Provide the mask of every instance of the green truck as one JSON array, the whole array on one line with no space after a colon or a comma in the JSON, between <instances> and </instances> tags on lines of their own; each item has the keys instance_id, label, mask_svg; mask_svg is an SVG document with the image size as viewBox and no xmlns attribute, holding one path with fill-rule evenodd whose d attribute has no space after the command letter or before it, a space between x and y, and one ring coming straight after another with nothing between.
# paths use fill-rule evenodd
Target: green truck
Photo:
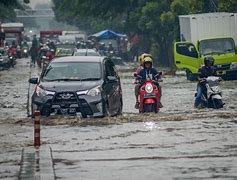
<instances>
[{"instance_id":1,"label":"green truck","mask_svg":"<svg viewBox=\"0 0 237 180\"><path fill-rule=\"evenodd\" d=\"M205 56L212 56L216 60L214 65L218 73L223 79L228 80L237 80L237 51L236 47L237 37L237 13L206 13L204 14L198 14L179 16L180 28L180 36L181 42L174 43L174 56L176 67L179 69L184 69L188 80L196 80L197 78L198 69L204 64L203 60Z\"/></svg>"}]
</instances>

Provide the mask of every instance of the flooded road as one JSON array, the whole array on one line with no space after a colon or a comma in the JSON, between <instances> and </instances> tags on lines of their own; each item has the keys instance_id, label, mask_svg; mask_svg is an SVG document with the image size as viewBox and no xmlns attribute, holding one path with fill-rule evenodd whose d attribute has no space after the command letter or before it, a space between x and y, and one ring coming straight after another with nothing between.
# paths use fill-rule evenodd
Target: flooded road
<instances>
[{"instance_id":1,"label":"flooded road","mask_svg":"<svg viewBox=\"0 0 237 180\"><path fill-rule=\"evenodd\" d=\"M42 145L51 145L56 179L64 179L73 180L81 179L86 180L93 179L122 179L128 180L135 179L140 180L147 179L151 180L162 179L237 179L237 81L227 81L222 83L223 97L226 104L224 108L220 110L205 109L197 110L193 108L194 96L196 83L187 81L184 76L165 76L161 84L163 92L162 101L164 106L158 114L139 115L134 107L135 99L133 93L134 84L131 73L121 73L124 104L124 115L116 118L88 119L83 120L79 118L55 117L42 120ZM36 67L30 71L28 59L20 59L15 69L0 72L0 164L0 179L18 179L22 148L33 145L33 126L31 118L27 118L28 84L28 77L38 75L39 71ZM35 87L31 86L30 91Z\"/></svg>"}]
</instances>

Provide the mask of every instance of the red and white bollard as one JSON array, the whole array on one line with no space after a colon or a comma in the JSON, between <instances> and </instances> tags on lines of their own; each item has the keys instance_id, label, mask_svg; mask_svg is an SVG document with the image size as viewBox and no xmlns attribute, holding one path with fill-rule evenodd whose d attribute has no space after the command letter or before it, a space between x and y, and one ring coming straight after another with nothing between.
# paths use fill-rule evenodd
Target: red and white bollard
<instances>
[{"instance_id":1,"label":"red and white bollard","mask_svg":"<svg viewBox=\"0 0 237 180\"><path fill-rule=\"evenodd\" d=\"M34 126L34 145L35 147L39 147L40 145L40 119L41 115L40 111L35 111L35 115Z\"/></svg>"}]
</instances>

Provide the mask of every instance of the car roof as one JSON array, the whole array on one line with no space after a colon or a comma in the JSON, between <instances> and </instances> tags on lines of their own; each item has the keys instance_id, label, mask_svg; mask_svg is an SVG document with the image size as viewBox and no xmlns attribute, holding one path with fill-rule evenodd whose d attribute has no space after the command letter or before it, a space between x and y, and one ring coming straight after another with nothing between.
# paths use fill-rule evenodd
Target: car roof
<instances>
[{"instance_id":1,"label":"car roof","mask_svg":"<svg viewBox=\"0 0 237 180\"><path fill-rule=\"evenodd\" d=\"M96 52L96 50L94 49L76 49L75 52Z\"/></svg>"},{"instance_id":2,"label":"car roof","mask_svg":"<svg viewBox=\"0 0 237 180\"><path fill-rule=\"evenodd\" d=\"M53 60L52 62L102 62L104 59L104 57L98 56L69 56L65 57L60 57Z\"/></svg>"}]
</instances>

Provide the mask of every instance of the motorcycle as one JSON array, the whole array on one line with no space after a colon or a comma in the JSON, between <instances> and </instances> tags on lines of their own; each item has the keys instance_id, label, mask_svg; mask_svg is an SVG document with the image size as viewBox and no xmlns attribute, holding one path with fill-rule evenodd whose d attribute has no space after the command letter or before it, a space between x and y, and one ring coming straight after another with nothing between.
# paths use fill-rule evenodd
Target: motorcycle
<instances>
[{"instance_id":1,"label":"motorcycle","mask_svg":"<svg viewBox=\"0 0 237 180\"><path fill-rule=\"evenodd\" d=\"M21 53L23 58L28 58L29 54L29 49L27 47L23 47L21 51L23 51Z\"/></svg>"},{"instance_id":2,"label":"motorcycle","mask_svg":"<svg viewBox=\"0 0 237 180\"><path fill-rule=\"evenodd\" d=\"M39 66L42 67L42 71L44 71L50 62L50 61L49 57L45 56L42 56L42 65Z\"/></svg>"},{"instance_id":3,"label":"motorcycle","mask_svg":"<svg viewBox=\"0 0 237 180\"><path fill-rule=\"evenodd\" d=\"M209 77L201 79L200 82L201 83L205 83L205 87L206 89L204 93L202 94L201 103L201 107L204 107L218 109L223 108L224 103L222 101L222 92L220 88L220 84L221 78L216 76L209 76Z\"/></svg>"},{"instance_id":4,"label":"motorcycle","mask_svg":"<svg viewBox=\"0 0 237 180\"><path fill-rule=\"evenodd\" d=\"M22 55L21 53L21 49L19 45L18 45L16 49L16 57L19 59L21 59Z\"/></svg>"},{"instance_id":5,"label":"motorcycle","mask_svg":"<svg viewBox=\"0 0 237 180\"><path fill-rule=\"evenodd\" d=\"M161 94L156 84L159 82L163 82L162 81L160 78L158 81L150 80L152 79L147 79L143 84L140 89L140 103L139 112L142 113L147 113L151 112L158 113L160 108L161 108L160 97L161 99Z\"/></svg>"},{"instance_id":6,"label":"motorcycle","mask_svg":"<svg viewBox=\"0 0 237 180\"><path fill-rule=\"evenodd\" d=\"M16 58L13 54L9 53L8 56L8 57L10 61L10 66L13 67L16 65Z\"/></svg>"},{"instance_id":7,"label":"motorcycle","mask_svg":"<svg viewBox=\"0 0 237 180\"><path fill-rule=\"evenodd\" d=\"M7 49L7 53L9 57L12 56L16 59L17 57L17 49L14 47L9 48Z\"/></svg>"},{"instance_id":8,"label":"motorcycle","mask_svg":"<svg viewBox=\"0 0 237 180\"><path fill-rule=\"evenodd\" d=\"M117 53L114 51L112 50L107 52L107 57L109 57L116 65L120 65L122 62L122 58L117 56Z\"/></svg>"}]
</instances>

